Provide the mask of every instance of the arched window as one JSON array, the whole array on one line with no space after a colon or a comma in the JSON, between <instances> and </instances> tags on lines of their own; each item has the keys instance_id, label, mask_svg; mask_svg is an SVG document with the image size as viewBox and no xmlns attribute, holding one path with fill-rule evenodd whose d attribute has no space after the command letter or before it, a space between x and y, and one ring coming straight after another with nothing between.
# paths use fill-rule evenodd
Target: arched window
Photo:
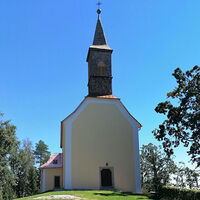
<instances>
[{"instance_id":1,"label":"arched window","mask_svg":"<svg viewBox=\"0 0 200 200\"><path fill-rule=\"evenodd\" d=\"M104 62L100 61L97 66L98 70L98 75L101 76L105 76L105 66Z\"/></svg>"}]
</instances>

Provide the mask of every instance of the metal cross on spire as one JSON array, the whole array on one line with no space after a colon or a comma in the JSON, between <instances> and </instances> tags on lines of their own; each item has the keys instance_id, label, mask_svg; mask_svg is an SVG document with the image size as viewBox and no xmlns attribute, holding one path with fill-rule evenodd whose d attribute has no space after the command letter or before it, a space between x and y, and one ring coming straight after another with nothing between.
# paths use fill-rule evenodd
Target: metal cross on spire
<instances>
[{"instance_id":1,"label":"metal cross on spire","mask_svg":"<svg viewBox=\"0 0 200 200\"><path fill-rule=\"evenodd\" d=\"M98 5L98 9L97 12L99 16L101 12L100 6L103 4L99 1L98 0L97 7Z\"/></svg>"},{"instance_id":2,"label":"metal cross on spire","mask_svg":"<svg viewBox=\"0 0 200 200\"><path fill-rule=\"evenodd\" d=\"M98 9L100 9L100 7L102 4L99 0L97 4L98 5Z\"/></svg>"}]
</instances>

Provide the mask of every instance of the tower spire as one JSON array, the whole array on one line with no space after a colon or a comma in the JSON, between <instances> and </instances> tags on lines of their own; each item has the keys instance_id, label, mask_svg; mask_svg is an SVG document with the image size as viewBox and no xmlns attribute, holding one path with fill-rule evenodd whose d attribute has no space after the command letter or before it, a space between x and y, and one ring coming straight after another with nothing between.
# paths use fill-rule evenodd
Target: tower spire
<instances>
[{"instance_id":1,"label":"tower spire","mask_svg":"<svg viewBox=\"0 0 200 200\"><path fill-rule=\"evenodd\" d=\"M98 13L98 17L95 33L93 43L93 45L107 45L107 44L103 28L100 18L101 11L100 7L101 3L100 0L97 4L98 6L97 15Z\"/></svg>"},{"instance_id":2,"label":"tower spire","mask_svg":"<svg viewBox=\"0 0 200 200\"><path fill-rule=\"evenodd\" d=\"M106 40L102 25L100 18L101 11L100 8L101 3L99 1L98 3L98 9L97 11L98 17L95 31L93 43L89 48L87 59L88 65L88 95L91 96L98 96L111 95L112 93L112 80L111 59L111 55L113 50L108 46Z\"/></svg>"}]
</instances>

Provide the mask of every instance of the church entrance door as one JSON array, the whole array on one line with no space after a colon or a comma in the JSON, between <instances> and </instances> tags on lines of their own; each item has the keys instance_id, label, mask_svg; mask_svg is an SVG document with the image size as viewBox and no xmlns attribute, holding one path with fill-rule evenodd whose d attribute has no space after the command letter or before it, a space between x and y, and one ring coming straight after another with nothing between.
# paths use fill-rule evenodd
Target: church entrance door
<instances>
[{"instance_id":1,"label":"church entrance door","mask_svg":"<svg viewBox=\"0 0 200 200\"><path fill-rule=\"evenodd\" d=\"M102 169L101 172L101 187L112 187L113 186L112 181L112 173L111 169Z\"/></svg>"}]
</instances>

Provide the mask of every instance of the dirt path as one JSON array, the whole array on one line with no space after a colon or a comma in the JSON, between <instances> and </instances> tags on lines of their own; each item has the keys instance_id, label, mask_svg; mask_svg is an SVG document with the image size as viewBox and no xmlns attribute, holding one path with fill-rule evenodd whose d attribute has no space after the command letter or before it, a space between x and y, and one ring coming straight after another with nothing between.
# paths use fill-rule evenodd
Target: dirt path
<instances>
[{"instance_id":1,"label":"dirt path","mask_svg":"<svg viewBox=\"0 0 200 200\"><path fill-rule=\"evenodd\" d=\"M81 200L81 198L80 197L76 197L71 195L52 195L48 196L43 196L35 198L33 199L37 199L39 200L42 199L40 200L48 199L46 200L51 199L49 200L54 199L61 199L76 200Z\"/></svg>"}]
</instances>

